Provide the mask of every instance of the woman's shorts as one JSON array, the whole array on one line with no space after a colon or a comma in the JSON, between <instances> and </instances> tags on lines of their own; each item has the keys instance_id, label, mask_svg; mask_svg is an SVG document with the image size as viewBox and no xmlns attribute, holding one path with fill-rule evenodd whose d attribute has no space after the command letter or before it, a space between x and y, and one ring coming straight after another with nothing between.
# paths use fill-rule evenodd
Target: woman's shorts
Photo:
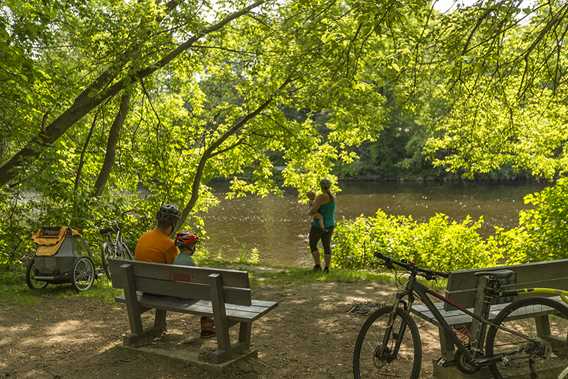
<instances>
[{"instance_id":1,"label":"woman's shorts","mask_svg":"<svg viewBox=\"0 0 568 379\"><path fill-rule=\"evenodd\" d=\"M325 254L331 254L331 241L334 227L329 228L324 231L320 228L312 225L310 229L309 236L309 245L311 251L317 251L317 245L319 240L321 239Z\"/></svg>"}]
</instances>

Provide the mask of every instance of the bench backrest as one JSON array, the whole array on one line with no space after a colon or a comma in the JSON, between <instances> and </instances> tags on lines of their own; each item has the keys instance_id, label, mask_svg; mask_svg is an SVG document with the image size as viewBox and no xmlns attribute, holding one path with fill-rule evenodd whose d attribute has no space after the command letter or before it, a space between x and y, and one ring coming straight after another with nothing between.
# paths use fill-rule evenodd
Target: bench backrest
<instances>
[{"instance_id":1,"label":"bench backrest","mask_svg":"<svg viewBox=\"0 0 568 379\"><path fill-rule=\"evenodd\" d=\"M507 286L511 288L523 288L536 287L547 288L568 289L568 259L530 263L520 265L506 266L502 266L490 268L457 271L451 273L448 281L446 293L448 299L460 305L467 307L473 307L475 302L478 277L474 273L482 271L493 271L503 269L507 269L512 270L515 274L511 281ZM513 299L507 298L496 299L496 303L504 303L509 302ZM449 309L453 308L449 304L445 304L445 309Z\"/></svg>"},{"instance_id":2,"label":"bench backrest","mask_svg":"<svg viewBox=\"0 0 568 379\"><path fill-rule=\"evenodd\" d=\"M135 290L150 294L176 297L184 299L207 300L212 300L211 283L210 274L220 274L222 281L224 302L239 305L251 305L251 295L250 284L247 272L242 271L200 267L183 266L124 260L112 260L110 264L113 288L125 289L128 285L128 279L131 275Z\"/></svg>"}]
</instances>

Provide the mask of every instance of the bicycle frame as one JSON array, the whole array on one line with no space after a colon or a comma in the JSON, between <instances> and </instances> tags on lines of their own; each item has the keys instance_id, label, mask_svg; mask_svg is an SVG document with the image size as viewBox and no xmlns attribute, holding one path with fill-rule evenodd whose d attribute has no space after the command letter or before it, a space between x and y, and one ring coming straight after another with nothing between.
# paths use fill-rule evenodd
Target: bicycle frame
<instances>
[{"instance_id":1,"label":"bicycle frame","mask_svg":"<svg viewBox=\"0 0 568 379\"><path fill-rule=\"evenodd\" d=\"M123 240L121 230L116 222L114 222L114 230L117 235L113 236L111 231L105 234L106 241L112 249L114 255L119 254L121 249L125 249L127 254L131 257L132 255L129 248Z\"/></svg>"},{"instance_id":2,"label":"bicycle frame","mask_svg":"<svg viewBox=\"0 0 568 379\"><path fill-rule=\"evenodd\" d=\"M389 318L381 349L380 354L383 355L390 339L397 310L402 303L404 307L403 311L410 317L410 313L416 295L432 313L437 322L439 327L445 331L450 340L457 348L460 353L464 354L467 359L471 360L483 355L484 341L484 337L473 341L471 348L466 347L458 337L453 328L449 325L428 295L454 307L472 318L472 324L477 323L483 328L489 326L493 326L524 339L535 342L533 339L514 330L496 324L470 311L464 307L451 301L449 299L418 282L415 274L411 274L404 290L397 293L392 312ZM551 289L535 289L537 288L511 291L503 291L498 293L507 296L513 296L525 292L543 293L551 294ZM392 356L397 356L403 338L399 338L393 352L391 352ZM405 329L405 325L401 323L401 328L397 334L403 337ZM486 360L485 365L495 360L499 360L501 357L492 357L491 360ZM563 292L568 300L568 291L554 290ZM490 308L490 303L485 305ZM473 351L474 356L470 355Z\"/></svg>"}]
</instances>

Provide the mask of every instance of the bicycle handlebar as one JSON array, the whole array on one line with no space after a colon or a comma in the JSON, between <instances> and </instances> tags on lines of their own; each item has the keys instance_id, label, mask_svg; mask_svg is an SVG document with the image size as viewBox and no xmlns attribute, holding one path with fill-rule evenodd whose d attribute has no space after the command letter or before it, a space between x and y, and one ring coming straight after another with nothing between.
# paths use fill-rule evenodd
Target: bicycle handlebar
<instances>
[{"instance_id":1,"label":"bicycle handlebar","mask_svg":"<svg viewBox=\"0 0 568 379\"><path fill-rule=\"evenodd\" d=\"M110 233L117 232L121 229L120 228L119 224L115 221L113 221L110 226L99 230L99 233L102 235L108 234Z\"/></svg>"},{"instance_id":2,"label":"bicycle handlebar","mask_svg":"<svg viewBox=\"0 0 568 379\"><path fill-rule=\"evenodd\" d=\"M431 270L423 269L418 267L412 263L404 261L398 261L386 256L379 252L374 252L374 257L379 258L384 261L386 267L393 270L395 265L401 267L410 272L421 276L428 280L433 280L439 277L448 278L450 273L444 272L440 272Z\"/></svg>"}]
</instances>

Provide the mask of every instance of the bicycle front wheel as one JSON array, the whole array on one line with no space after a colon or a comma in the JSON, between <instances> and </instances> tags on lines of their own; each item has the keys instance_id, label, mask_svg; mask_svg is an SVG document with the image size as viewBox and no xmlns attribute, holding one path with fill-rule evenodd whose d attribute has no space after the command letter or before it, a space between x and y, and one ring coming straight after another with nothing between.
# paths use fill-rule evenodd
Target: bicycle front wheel
<instances>
[{"instance_id":1,"label":"bicycle front wheel","mask_svg":"<svg viewBox=\"0 0 568 379\"><path fill-rule=\"evenodd\" d=\"M420 377L422 350L420 336L417 326L413 319L398 308L387 345L383 347L384 337L388 330L389 317L392 311L392 306L379 309L369 316L363 325L358 335L353 356L354 379L379 378L407 378L416 379Z\"/></svg>"},{"instance_id":2,"label":"bicycle front wheel","mask_svg":"<svg viewBox=\"0 0 568 379\"><path fill-rule=\"evenodd\" d=\"M568 353L566 349L566 341L568 326L568 307L550 298L533 297L515 301L507 306L495 317L494 324L515 331L536 342L529 341L525 338L513 334L494 326L490 327L487 335L486 346L486 353L487 357L501 358L489 367L495 379L501 379L505 377L524 378L533 378L556 377L568 363Z\"/></svg>"},{"instance_id":3,"label":"bicycle front wheel","mask_svg":"<svg viewBox=\"0 0 568 379\"><path fill-rule=\"evenodd\" d=\"M110 260L115 259L116 259L116 255L112 246L112 245L107 242L105 242L102 247L101 253L102 257L102 263L104 271L108 279L111 280L110 261Z\"/></svg>"}]
</instances>

